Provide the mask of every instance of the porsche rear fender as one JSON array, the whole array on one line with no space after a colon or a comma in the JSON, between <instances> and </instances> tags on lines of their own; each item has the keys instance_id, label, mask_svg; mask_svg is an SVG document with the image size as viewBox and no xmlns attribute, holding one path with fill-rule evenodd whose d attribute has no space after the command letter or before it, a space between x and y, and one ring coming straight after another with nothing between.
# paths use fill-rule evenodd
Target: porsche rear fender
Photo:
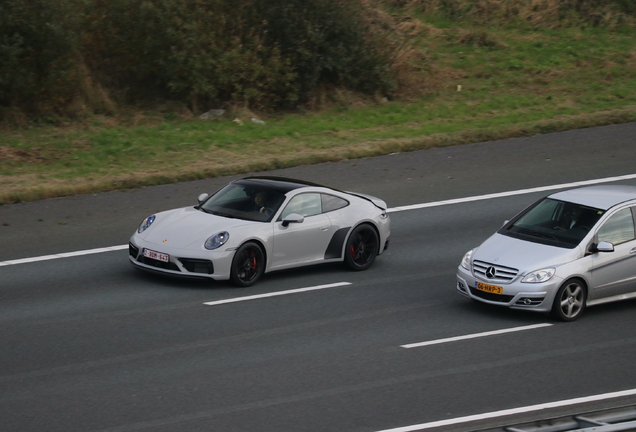
<instances>
[{"instance_id":1,"label":"porsche rear fender","mask_svg":"<svg viewBox=\"0 0 636 432\"><path fill-rule=\"evenodd\" d=\"M337 230L333 235L331 239L325 252L324 258L325 260L342 258L343 257L342 253L345 241L349 232L351 231L351 227L345 227Z\"/></svg>"}]
</instances>

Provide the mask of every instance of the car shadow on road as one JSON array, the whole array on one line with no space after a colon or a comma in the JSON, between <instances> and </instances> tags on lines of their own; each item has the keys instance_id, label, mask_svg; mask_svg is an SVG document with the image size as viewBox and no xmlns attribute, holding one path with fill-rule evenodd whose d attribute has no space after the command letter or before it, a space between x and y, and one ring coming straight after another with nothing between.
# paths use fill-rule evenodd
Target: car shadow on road
<instances>
[{"instance_id":1,"label":"car shadow on road","mask_svg":"<svg viewBox=\"0 0 636 432\"><path fill-rule=\"evenodd\" d=\"M215 280L204 278L187 278L156 273L130 268L127 272L138 281L145 283L151 283L159 287L174 289L210 290L219 289L234 289L238 291L249 290L255 287L268 285L273 283L278 287L282 284L304 286L325 283L325 275L332 279L341 275L341 279L356 272L346 269L342 263L326 263L306 267L282 270L264 274L256 284L249 287L237 287L227 280ZM320 277L320 281L315 280Z\"/></svg>"},{"instance_id":2,"label":"car shadow on road","mask_svg":"<svg viewBox=\"0 0 636 432\"><path fill-rule=\"evenodd\" d=\"M519 310L478 302L479 301L459 299L457 306L461 311L457 311L465 316L469 315L473 315L477 318L493 318L518 324L524 325L549 322L554 323L558 323L546 313L539 313L531 311Z\"/></svg>"},{"instance_id":3,"label":"car shadow on road","mask_svg":"<svg viewBox=\"0 0 636 432\"><path fill-rule=\"evenodd\" d=\"M487 316L508 321L516 321L525 324L529 323L546 322L557 324L564 323L552 317L547 313L539 313L531 311L513 309L474 301L459 299L457 304L458 312L464 315L475 315L475 317L483 317ZM630 300L608 303L586 308L581 317L574 322L581 320L602 319L608 319L610 315L633 314L636 307L636 299L630 299Z\"/></svg>"}]
</instances>

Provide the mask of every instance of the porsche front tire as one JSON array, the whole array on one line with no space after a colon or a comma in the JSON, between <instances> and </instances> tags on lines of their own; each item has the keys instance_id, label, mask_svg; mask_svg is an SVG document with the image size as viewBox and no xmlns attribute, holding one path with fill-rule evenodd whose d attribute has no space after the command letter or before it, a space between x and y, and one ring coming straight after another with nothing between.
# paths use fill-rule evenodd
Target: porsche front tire
<instances>
[{"instance_id":1,"label":"porsche front tire","mask_svg":"<svg viewBox=\"0 0 636 432\"><path fill-rule=\"evenodd\" d=\"M258 281L264 272L265 264L264 254L262 248L257 244L253 242L247 242L239 248L233 258L230 276L231 282L235 285L241 287L247 287L252 285Z\"/></svg>"}]
</instances>

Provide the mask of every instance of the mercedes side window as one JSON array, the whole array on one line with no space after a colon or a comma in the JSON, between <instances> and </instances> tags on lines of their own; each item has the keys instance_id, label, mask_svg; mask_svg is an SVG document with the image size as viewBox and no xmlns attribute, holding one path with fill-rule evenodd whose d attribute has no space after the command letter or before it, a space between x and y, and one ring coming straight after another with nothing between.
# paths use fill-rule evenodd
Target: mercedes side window
<instances>
[{"instance_id":1,"label":"mercedes side window","mask_svg":"<svg viewBox=\"0 0 636 432\"><path fill-rule=\"evenodd\" d=\"M597 234L597 239L599 243L603 241L617 245L634 239L635 234L634 219L630 208L625 208L612 215L603 225L599 230Z\"/></svg>"}]
</instances>

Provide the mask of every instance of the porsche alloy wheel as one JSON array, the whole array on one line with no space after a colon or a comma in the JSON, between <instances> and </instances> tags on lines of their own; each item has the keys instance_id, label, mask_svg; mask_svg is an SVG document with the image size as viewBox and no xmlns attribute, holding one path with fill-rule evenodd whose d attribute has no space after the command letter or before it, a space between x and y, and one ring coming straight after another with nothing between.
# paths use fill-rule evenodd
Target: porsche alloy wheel
<instances>
[{"instance_id":1,"label":"porsche alloy wheel","mask_svg":"<svg viewBox=\"0 0 636 432\"><path fill-rule=\"evenodd\" d=\"M237 286L244 287L252 286L263 274L265 262L263 250L256 243L248 242L241 246L237 251L232 262L231 275L231 282Z\"/></svg>"},{"instance_id":2,"label":"porsche alloy wheel","mask_svg":"<svg viewBox=\"0 0 636 432\"><path fill-rule=\"evenodd\" d=\"M363 224L355 228L351 234L347 243L345 253L345 261L348 267L354 270L365 270L374 262L379 250L379 238L374 228L367 224Z\"/></svg>"}]
</instances>

